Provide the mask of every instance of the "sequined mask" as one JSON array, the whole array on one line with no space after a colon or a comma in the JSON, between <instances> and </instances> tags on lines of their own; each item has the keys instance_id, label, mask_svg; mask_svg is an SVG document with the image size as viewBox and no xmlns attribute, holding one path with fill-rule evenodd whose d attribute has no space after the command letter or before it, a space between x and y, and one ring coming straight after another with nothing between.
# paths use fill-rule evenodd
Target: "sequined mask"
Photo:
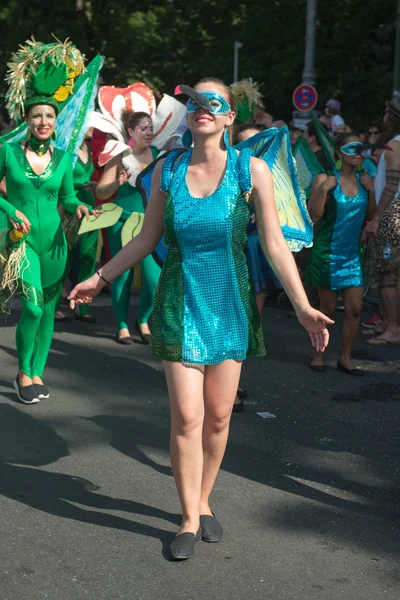
<instances>
[{"instance_id":1,"label":"sequined mask","mask_svg":"<svg viewBox=\"0 0 400 600\"><path fill-rule=\"evenodd\" d=\"M212 110L207 111L216 116L224 116L229 114L232 110L229 104L222 94L216 91L203 91L199 93L207 99L211 109ZM196 112L202 108L191 98L190 98L187 109L188 114L192 114Z\"/></svg>"},{"instance_id":2,"label":"sequined mask","mask_svg":"<svg viewBox=\"0 0 400 600\"><path fill-rule=\"evenodd\" d=\"M364 145L360 142L350 142L350 143L343 145L345 146L340 147L340 151L344 154L349 156L353 156L358 154L362 154L361 153L360 151L359 153L360 147Z\"/></svg>"}]
</instances>

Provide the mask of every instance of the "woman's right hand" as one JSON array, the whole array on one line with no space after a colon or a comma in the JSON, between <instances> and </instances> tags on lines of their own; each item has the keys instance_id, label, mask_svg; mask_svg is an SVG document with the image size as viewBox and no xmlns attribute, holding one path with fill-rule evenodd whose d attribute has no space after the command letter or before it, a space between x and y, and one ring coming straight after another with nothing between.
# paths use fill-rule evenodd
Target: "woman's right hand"
<instances>
[{"instance_id":1,"label":"woman's right hand","mask_svg":"<svg viewBox=\"0 0 400 600\"><path fill-rule=\"evenodd\" d=\"M14 229L21 232L26 236L29 232L31 228L31 223L23 213L17 210L16 209L15 214L15 215L18 220L12 219L14 218L9 218L9 220L11 224Z\"/></svg>"},{"instance_id":2,"label":"woman's right hand","mask_svg":"<svg viewBox=\"0 0 400 600\"><path fill-rule=\"evenodd\" d=\"M68 297L70 301L70 306L73 311L76 305L86 304L90 304L95 296L99 294L103 287L107 285L105 281L99 277L99 276L96 272L92 277L78 284L73 288Z\"/></svg>"},{"instance_id":3,"label":"woman's right hand","mask_svg":"<svg viewBox=\"0 0 400 600\"><path fill-rule=\"evenodd\" d=\"M336 187L338 182L337 183L337 178L334 176L330 176L329 175L322 185L323 188L328 192Z\"/></svg>"},{"instance_id":4,"label":"woman's right hand","mask_svg":"<svg viewBox=\"0 0 400 600\"><path fill-rule=\"evenodd\" d=\"M123 169L122 169L118 175L117 180L120 188L123 184L124 184L128 182L129 178L128 170L125 168Z\"/></svg>"}]
</instances>

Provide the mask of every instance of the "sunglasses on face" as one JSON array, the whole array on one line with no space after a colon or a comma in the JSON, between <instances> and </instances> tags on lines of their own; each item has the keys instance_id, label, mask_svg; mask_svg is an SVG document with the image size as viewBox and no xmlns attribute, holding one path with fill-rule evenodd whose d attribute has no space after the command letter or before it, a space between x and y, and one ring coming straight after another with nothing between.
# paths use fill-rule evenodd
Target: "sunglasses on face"
<instances>
[{"instance_id":1,"label":"sunglasses on face","mask_svg":"<svg viewBox=\"0 0 400 600\"><path fill-rule=\"evenodd\" d=\"M379 133L379 131L377 130L373 130L368 132L370 136L371 135L378 135Z\"/></svg>"}]
</instances>

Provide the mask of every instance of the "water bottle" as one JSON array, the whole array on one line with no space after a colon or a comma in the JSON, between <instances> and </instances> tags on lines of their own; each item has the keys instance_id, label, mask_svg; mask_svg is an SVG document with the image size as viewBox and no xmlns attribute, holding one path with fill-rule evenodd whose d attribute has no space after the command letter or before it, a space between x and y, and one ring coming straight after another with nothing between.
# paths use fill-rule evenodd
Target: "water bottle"
<instances>
[{"instance_id":1,"label":"water bottle","mask_svg":"<svg viewBox=\"0 0 400 600\"><path fill-rule=\"evenodd\" d=\"M392 251L390 243L385 243L383 250L383 259L388 260L392 259Z\"/></svg>"}]
</instances>

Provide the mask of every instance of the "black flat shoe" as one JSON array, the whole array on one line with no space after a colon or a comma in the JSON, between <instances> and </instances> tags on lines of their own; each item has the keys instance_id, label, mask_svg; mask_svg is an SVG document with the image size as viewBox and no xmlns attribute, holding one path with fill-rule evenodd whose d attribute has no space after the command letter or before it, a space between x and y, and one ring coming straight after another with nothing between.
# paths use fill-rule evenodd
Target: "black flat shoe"
<instances>
[{"instance_id":1,"label":"black flat shoe","mask_svg":"<svg viewBox=\"0 0 400 600\"><path fill-rule=\"evenodd\" d=\"M364 372L360 369L358 368L352 369L348 369L342 365L342 363L338 359L337 365L337 369L342 372L353 376L362 377L364 376Z\"/></svg>"},{"instance_id":2,"label":"black flat shoe","mask_svg":"<svg viewBox=\"0 0 400 600\"><path fill-rule=\"evenodd\" d=\"M237 390L237 395L240 400L244 400L248 398L248 394L246 390L243 388Z\"/></svg>"},{"instance_id":3,"label":"black flat shoe","mask_svg":"<svg viewBox=\"0 0 400 600\"><path fill-rule=\"evenodd\" d=\"M131 345L133 344L133 340L131 336L119 337L117 334L116 338L116 342L123 345Z\"/></svg>"},{"instance_id":4,"label":"black flat shoe","mask_svg":"<svg viewBox=\"0 0 400 600\"><path fill-rule=\"evenodd\" d=\"M90 324L95 324L97 323L97 319L93 316L88 314L87 315L83 315L75 314L75 320L83 322Z\"/></svg>"},{"instance_id":5,"label":"black flat shoe","mask_svg":"<svg viewBox=\"0 0 400 600\"><path fill-rule=\"evenodd\" d=\"M233 413L243 413L244 411L244 403L242 402L238 402L240 403L234 403L232 410Z\"/></svg>"},{"instance_id":6,"label":"black flat shoe","mask_svg":"<svg viewBox=\"0 0 400 600\"><path fill-rule=\"evenodd\" d=\"M193 555L195 548L195 544L201 539L202 535L201 526L196 534L188 532L177 535L171 543L169 547L170 556L172 560L185 560L189 558Z\"/></svg>"},{"instance_id":7,"label":"black flat shoe","mask_svg":"<svg viewBox=\"0 0 400 600\"><path fill-rule=\"evenodd\" d=\"M222 526L214 515L200 515L200 524L202 532L202 540L209 543L217 543L221 541L223 536L223 528Z\"/></svg>"},{"instance_id":8,"label":"black flat shoe","mask_svg":"<svg viewBox=\"0 0 400 600\"><path fill-rule=\"evenodd\" d=\"M50 397L50 393L47 387L43 385L39 384L34 384L34 386L36 389L37 393L37 397L40 399L47 399Z\"/></svg>"},{"instance_id":9,"label":"black flat shoe","mask_svg":"<svg viewBox=\"0 0 400 600\"><path fill-rule=\"evenodd\" d=\"M317 372L326 372L326 366L324 365L314 365L310 363L309 362L309 367L312 371Z\"/></svg>"},{"instance_id":10,"label":"black flat shoe","mask_svg":"<svg viewBox=\"0 0 400 600\"><path fill-rule=\"evenodd\" d=\"M135 328L138 332L143 343L143 344L147 345L151 345L151 334L143 333L141 331L138 322L135 323Z\"/></svg>"},{"instance_id":11,"label":"black flat shoe","mask_svg":"<svg viewBox=\"0 0 400 600\"><path fill-rule=\"evenodd\" d=\"M14 388L16 391L19 399L22 403L27 404L34 404L40 402L36 388L36 386L32 384L28 386L21 386L19 380L18 376L13 383Z\"/></svg>"}]
</instances>

